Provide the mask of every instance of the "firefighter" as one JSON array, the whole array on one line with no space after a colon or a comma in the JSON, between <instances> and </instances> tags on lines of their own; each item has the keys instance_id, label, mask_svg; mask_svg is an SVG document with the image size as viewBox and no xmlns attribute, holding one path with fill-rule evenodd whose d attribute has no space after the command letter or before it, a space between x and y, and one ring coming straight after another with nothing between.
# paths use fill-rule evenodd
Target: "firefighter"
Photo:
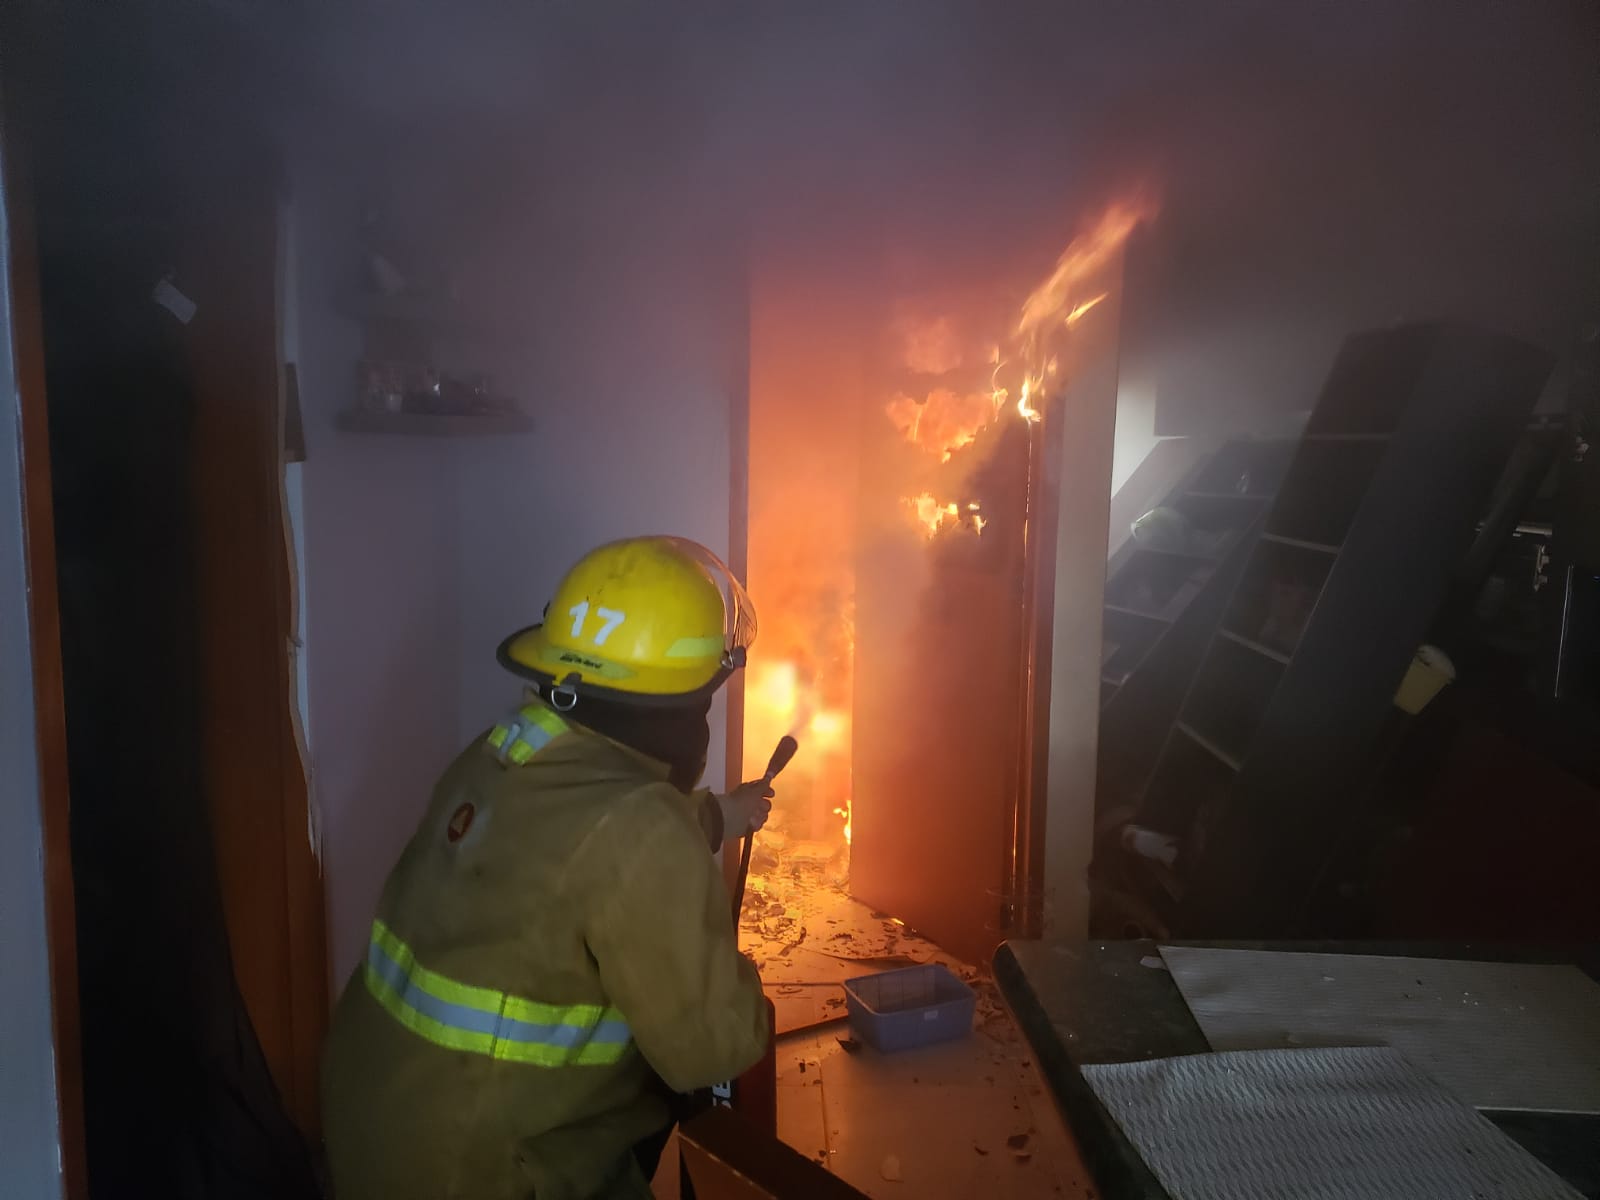
<instances>
[{"instance_id":1,"label":"firefighter","mask_svg":"<svg viewBox=\"0 0 1600 1200\"><path fill-rule=\"evenodd\" d=\"M559 584L542 623L512 635L499 647L499 662L531 684L522 706L466 748L437 783L426 815L385 883L366 956L336 1006L322 1072L325 1131L336 1200L572 1200L650 1196L648 1179L672 1123L674 1097L737 1076L763 1056L770 1035L757 971L738 952L727 892L709 848L763 824L773 795L764 781L745 783L723 798L692 790L705 766L710 698L743 661L755 631L754 609L726 567L704 547L682 539L650 536L605 545L585 556Z\"/></svg>"}]
</instances>

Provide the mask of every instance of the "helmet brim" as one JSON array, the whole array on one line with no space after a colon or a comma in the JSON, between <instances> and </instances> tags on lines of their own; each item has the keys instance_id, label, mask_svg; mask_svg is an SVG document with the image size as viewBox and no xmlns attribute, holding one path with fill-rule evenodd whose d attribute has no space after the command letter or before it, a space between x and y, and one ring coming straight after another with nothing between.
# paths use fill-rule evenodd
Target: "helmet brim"
<instances>
[{"instance_id":1,"label":"helmet brim","mask_svg":"<svg viewBox=\"0 0 1600 1200\"><path fill-rule=\"evenodd\" d=\"M497 660L504 669L524 679L552 687L567 687L579 697L589 696L615 702L658 707L673 707L703 701L713 696L731 676L733 668L720 664L709 679L704 679L701 671L689 669L650 668L608 685L586 678L570 663L560 662L565 650L551 644L544 634L544 624L536 624L513 633L501 642L496 653Z\"/></svg>"}]
</instances>

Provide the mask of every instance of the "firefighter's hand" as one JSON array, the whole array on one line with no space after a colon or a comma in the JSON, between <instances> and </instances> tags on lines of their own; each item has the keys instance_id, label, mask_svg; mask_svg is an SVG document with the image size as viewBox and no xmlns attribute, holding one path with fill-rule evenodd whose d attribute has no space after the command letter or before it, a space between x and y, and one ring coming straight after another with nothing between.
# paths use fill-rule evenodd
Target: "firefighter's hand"
<instances>
[{"instance_id":1,"label":"firefighter's hand","mask_svg":"<svg viewBox=\"0 0 1600 1200\"><path fill-rule=\"evenodd\" d=\"M727 794L717 798L723 816L723 836L728 839L735 839L760 829L770 815L774 790L764 779L757 779L740 785Z\"/></svg>"}]
</instances>

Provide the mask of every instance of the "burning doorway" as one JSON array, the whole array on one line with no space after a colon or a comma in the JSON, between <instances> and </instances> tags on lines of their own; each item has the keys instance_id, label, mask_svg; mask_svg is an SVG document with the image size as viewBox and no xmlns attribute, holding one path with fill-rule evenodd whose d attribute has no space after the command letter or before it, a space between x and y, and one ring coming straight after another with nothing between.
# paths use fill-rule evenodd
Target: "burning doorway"
<instances>
[{"instance_id":1,"label":"burning doorway","mask_svg":"<svg viewBox=\"0 0 1600 1200\"><path fill-rule=\"evenodd\" d=\"M1037 927L1044 899L1042 835L1061 446L1078 417L1066 403L1086 346L1109 355L1103 323L1114 333L1121 246L1149 209L1139 202L1114 204L1087 225L1050 270L1035 262L997 271L989 258L968 268L860 250L829 255L769 243L754 259L751 276L747 570L761 613L761 635L746 684L743 745L746 764L763 763L782 734L795 733L803 749L785 775L772 821L757 841L752 871L758 903L784 915L812 889L840 890L917 928L967 961L983 961L1006 933Z\"/></svg>"}]
</instances>

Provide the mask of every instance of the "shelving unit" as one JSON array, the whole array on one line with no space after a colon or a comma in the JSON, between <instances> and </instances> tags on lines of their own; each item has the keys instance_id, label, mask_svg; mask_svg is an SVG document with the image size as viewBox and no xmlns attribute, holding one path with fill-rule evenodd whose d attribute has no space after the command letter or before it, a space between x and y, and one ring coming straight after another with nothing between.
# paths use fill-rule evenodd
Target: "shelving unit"
<instances>
[{"instance_id":1,"label":"shelving unit","mask_svg":"<svg viewBox=\"0 0 1600 1200\"><path fill-rule=\"evenodd\" d=\"M1139 794L1229 594L1244 565L1271 498L1294 450L1294 441L1282 439L1241 439L1225 443L1172 489L1159 505L1181 514L1187 533L1182 545L1150 544L1130 539L1109 563L1105 597L1101 687L1102 705L1096 804L1099 819Z\"/></svg>"},{"instance_id":2,"label":"shelving unit","mask_svg":"<svg viewBox=\"0 0 1600 1200\"><path fill-rule=\"evenodd\" d=\"M1138 626L1139 621L1172 628L1183 626L1207 611L1195 603L1231 583L1230 569L1239 563L1288 464L1295 443L1285 439L1241 439L1226 443L1182 480L1160 504L1181 514L1188 527L1183 545L1159 544L1129 540L1108 565L1105 601L1107 654L1103 658L1103 668L1115 657L1119 667L1103 672L1102 681L1120 687L1169 630ZM1127 646L1137 647L1138 655L1127 654ZM1135 621L1134 632L1127 631L1129 619Z\"/></svg>"},{"instance_id":3,"label":"shelving unit","mask_svg":"<svg viewBox=\"0 0 1600 1200\"><path fill-rule=\"evenodd\" d=\"M1162 934L1217 937L1291 936L1342 819L1359 787L1397 686L1448 589L1495 482L1551 367L1543 352L1509 338L1442 324L1419 324L1354 336L1345 343L1272 501L1243 564L1127 823L1178 840L1175 866L1133 861L1119 830L1106 830L1097 851L1096 875L1136 894L1113 897L1117 912L1144 907L1170 920ZM1210 504L1252 502L1249 494L1226 502L1214 481L1200 478L1188 494Z\"/></svg>"}]
</instances>

